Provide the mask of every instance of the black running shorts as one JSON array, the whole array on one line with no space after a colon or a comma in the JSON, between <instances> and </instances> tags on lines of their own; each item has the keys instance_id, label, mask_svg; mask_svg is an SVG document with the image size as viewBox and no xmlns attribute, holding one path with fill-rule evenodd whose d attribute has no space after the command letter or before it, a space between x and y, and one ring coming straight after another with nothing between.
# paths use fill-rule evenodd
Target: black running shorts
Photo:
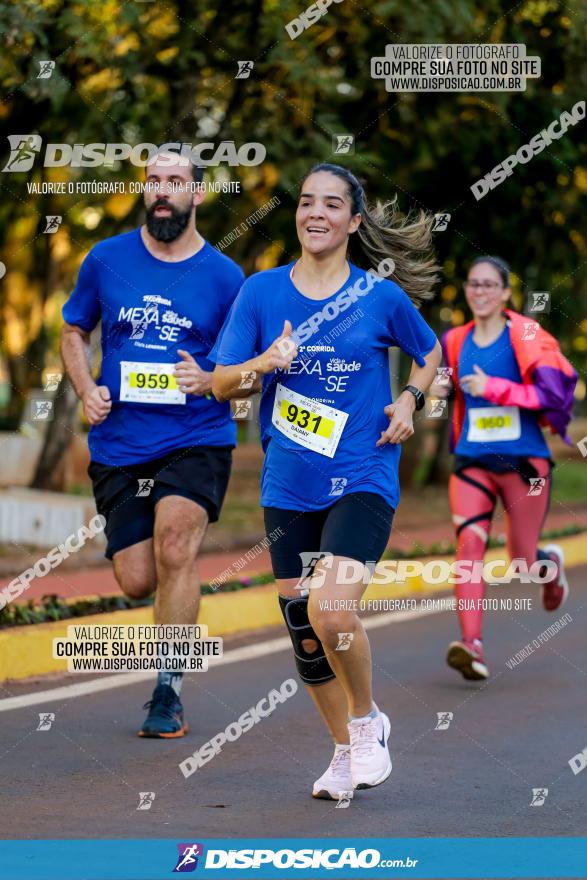
<instances>
[{"instance_id":1,"label":"black running shorts","mask_svg":"<svg viewBox=\"0 0 587 880\"><path fill-rule=\"evenodd\" d=\"M93 487L98 512L106 518L107 558L111 559L115 553L153 536L156 503L165 496L181 496L193 501L206 510L210 522L217 522L226 491L231 469L232 447L198 446L176 450L160 458L142 464L111 466L91 461L88 471Z\"/></svg>"},{"instance_id":2,"label":"black running shorts","mask_svg":"<svg viewBox=\"0 0 587 880\"><path fill-rule=\"evenodd\" d=\"M327 508L316 511L297 511L270 507L264 508L266 535L273 533L269 547L274 575L278 579L300 578L304 567L300 553L326 553L357 560L363 563L379 561L387 545L395 510L380 496L369 492L354 492L344 496ZM278 527L284 535L275 538L275 531Z\"/></svg>"}]
</instances>

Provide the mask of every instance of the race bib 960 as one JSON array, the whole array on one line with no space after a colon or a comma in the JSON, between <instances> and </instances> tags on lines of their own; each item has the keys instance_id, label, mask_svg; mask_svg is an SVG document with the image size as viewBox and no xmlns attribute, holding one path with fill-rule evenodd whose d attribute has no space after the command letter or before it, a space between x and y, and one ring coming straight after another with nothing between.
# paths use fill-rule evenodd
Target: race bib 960
<instances>
[{"instance_id":1,"label":"race bib 960","mask_svg":"<svg viewBox=\"0 0 587 880\"><path fill-rule=\"evenodd\" d=\"M469 428L467 438L468 442L489 442L516 440L520 438L521 428L519 408L514 406L496 407L473 408L469 409Z\"/></svg>"}]
</instances>

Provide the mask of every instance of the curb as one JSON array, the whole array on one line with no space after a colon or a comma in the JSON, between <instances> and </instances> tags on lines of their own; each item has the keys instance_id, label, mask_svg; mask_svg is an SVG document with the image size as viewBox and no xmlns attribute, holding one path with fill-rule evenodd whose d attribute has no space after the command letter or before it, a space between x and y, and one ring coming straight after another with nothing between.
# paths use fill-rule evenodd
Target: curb
<instances>
[{"instance_id":1,"label":"curb","mask_svg":"<svg viewBox=\"0 0 587 880\"><path fill-rule=\"evenodd\" d=\"M65 660L52 658L52 639L66 636L68 625L153 624L153 607L144 608L134 609L0 630L0 681L18 680L50 673L65 673ZM202 597L198 623L207 626L209 636L226 636L238 633L252 632L258 629L283 625L283 620L279 606L275 599L275 589L273 583L230 593ZM422 576L414 576L404 583L380 585L370 584L362 597L365 601L419 597L428 593L445 592L453 587L446 581L431 585L424 582ZM564 550L566 568L587 564L587 542L583 534L556 541ZM501 559L506 570L508 562L501 547L486 553L485 562ZM434 557L436 561L451 561L452 557ZM418 560L424 564L433 558L428 557Z\"/></svg>"}]
</instances>

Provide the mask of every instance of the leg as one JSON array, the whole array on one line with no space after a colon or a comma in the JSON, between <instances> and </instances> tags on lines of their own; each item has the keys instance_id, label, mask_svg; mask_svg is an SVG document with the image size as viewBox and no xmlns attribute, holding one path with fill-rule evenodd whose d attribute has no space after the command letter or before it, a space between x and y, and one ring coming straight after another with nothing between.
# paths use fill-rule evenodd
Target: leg
<instances>
[{"instance_id":1,"label":"leg","mask_svg":"<svg viewBox=\"0 0 587 880\"><path fill-rule=\"evenodd\" d=\"M555 611L563 604L569 594L569 586L564 569L564 555L561 547L555 544L548 544L542 549L538 549L540 534L549 507L551 487L550 463L547 459L533 458L529 460L536 470L539 478L546 480L544 484L538 486L538 493L517 473L500 474L500 488L505 510L508 552L511 560L521 559L529 568L537 559L547 561L552 565L550 572L545 565L540 572L545 579L542 586L542 598L543 606L546 611Z\"/></svg>"},{"instance_id":2,"label":"leg","mask_svg":"<svg viewBox=\"0 0 587 880\"><path fill-rule=\"evenodd\" d=\"M106 556L113 561L114 574L122 590L129 598L140 599L148 597L156 589L156 574L153 550L154 505L149 493L140 495L137 491L137 484L144 478L150 478L152 463L148 462L138 466L117 467L92 462L87 471L92 480L94 494L98 512L106 518L106 533L108 541Z\"/></svg>"},{"instance_id":3,"label":"leg","mask_svg":"<svg viewBox=\"0 0 587 880\"><path fill-rule=\"evenodd\" d=\"M304 572L303 560L307 560L307 573L311 576L313 560L320 557L319 551L324 518L323 512L303 512L274 508L264 508L264 516L267 535L276 533L282 536L270 544L271 559L283 613L286 617L283 599L300 599L307 595L307 590L300 589ZM346 694L333 674L330 679L318 684L309 684L304 681L307 692L318 710L335 744L348 744L347 713ZM314 638L304 638L301 643L302 652L309 660L314 654L319 659L323 654L323 646ZM318 659L315 669L310 669L310 674L328 665ZM300 610L307 623L307 601ZM310 578L302 585L309 587ZM288 628L293 643L295 637ZM328 675L327 667L323 672ZM321 672L317 677L324 677ZM300 664L296 662L300 672Z\"/></svg>"},{"instance_id":4,"label":"leg","mask_svg":"<svg viewBox=\"0 0 587 880\"><path fill-rule=\"evenodd\" d=\"M359 602L370 580L371 571L383 554L390 534L394 511L380 495L367 492L355 492L343 497L328 510L322 533L320 548L334 556L327 567L322 561L316 567L323 579L322 587L310 591L309 611L310 619L324 645L328 660L346 694L350 716L363 717L373 710L370 644L358 613ZM339 633L346 633L346 650L339 650ZM352 583L341 583L342 579Z\"/></svg>"},{"instance_id":5,"label":"leg","mask_svg":"<svg viewBox=\"0 0 587 880\"><path fill-rule=\"evenodd\" d=\"M158 588L155 603L155 623L160 624L190 625L196 623L199 605L200 583L197 567L197 556L209 521L217 521L229 478L231 458L230 449L219 447L195 447L178 450L158 461L154 467L155 486L153 491L154 515L153 545ZM150 712L139 735L171 738L185 735L186 729L180 695L183 678L183 672L163 668L158 674L157 686L149 704Z\"/></svg>"},{"instance_id":6,"label":"leg","mask_svg":"<svg viewBox=\"0 0 587 880\"><path fill-rule=\"evenodd\" d=\"M196 561L198 552L208 524L208 516L205 510L192 500L176 495L166 495L157 502L155 510L154 551L158 587L155 605L155 622L161 624L192 624L196 623L199 604L200 584Z\"/></svg>"},{"instance_id":7,"label":"leg","mask_svg":"<svg viewBox=\"0 0 587 880\"><path fill-rule=\"evenodd\" d=\"M265 509L267 531L279 525L288 541L280 540L281 548L272 545L272 560L276 576L280 577L280 592L291 596L296 587L309 587L309 599L298 603L305 616L304 628L310 637L303 640L302 617L295 619L291 604L281 604L298 657L298 667L303 678L320 677L333 672L338 677L314 687L312 697L336 743L329 769L314 783L313 797L335 797L356 787L371 787L384 781L392 769L386 743L389 732L389 720L373 706L371 694L371 657L365 632L356 614L356 607L369 579L363 576L365 567L359 558L375 562L380 558L389 536L393 511L383 499L371 493L355 493L345 497L325 511L304 514ZM349 563L353 570L353 584L338 584L339 563ZM310 578L302 579L300 556L311 566L320 554L330 557L316 564ZM338 652L339 632L347 635L348 650ZM352 557L346 558L336 547L348 545ZM347 726L349 709L361 715ZM310 658L314 650L318 658L313 673ZM352 656L347 661L338 659L343 654ZM334 610L329 606L335 596L337 601ZM319 538L319 552L314 552Z\"/></svg>"},{"instance_id":8,"label":"leg","mask_svg":"<svg viewBox=\"0 0 587 880\"><path fill-rule=\"evenodd\" d=\"M530 484L514 471L496 476L505 511L507 546L510 559L524 559L529 565L537 559L537 551L540 534L549 507L551 478L549 460L533 458L531 462L536 468L538 476L546 480L538 494L529 494Z\"/></svg>"},{"instance_id":9,"label":"leg","mask_svg":"<svg viewBox=\"0 0 587 880\"><path fill-rule=\"evenodd\" d=\"M307 688L335 742L335 750L328 768L314 783L312 794L317 798L337 799L343 796L352 797L353 788L368 788L382 783L391 773L391 759L386 745L390 727L388 717L381 714L373 704L371 694L371 661L369 645L365 632L352 607L361 596L366 586L362 581L364 565L354 560L348 560L361 583L337 585L338 563L348 561L340 557L333 557L328 568L329 579L321 583L324 570L319 561L313 577L309 579L310 599L301 599L285 607L285 615L297 655L304 658L298 665L302 676L307 679L312 671L311 657L314 652L320 658L315 665L315 674L321 676L332 668L338 677ZM350 608L341 612L330 610L331 594L339 597L342 591L343 599L337 598L337 604L347 601ZM280 581L280 592L293 591L297 581ZM350 648L337 651L340 633L345 633ZM314 638L302 638L304 617L295 611L300 605L304 608L305 628ZM358 715L349 721L348 710Z\"/></svg>"},{"instance_id":10,"label":"leg","mask_svg":"<svg viewBox=\"0 0 587 880\"><path fill-rule=\"evenodd\" d=\"M200 584L196 563L197 554L208 522L207 513L195 502L181 496L165 495L158 500L155 509L155 522L153 544L158 588L155 603L155 623L160 624L195 624L199 605ZM180 694L184 672L163 669L158 672L157 684L152 699L145 707L150 709L149 714L138 735L146 737L173 738L184 736L188 728L184 720Z\"/></svg>"},{"instance_id":11,"label":"leg","mask_svg":"<svg viewBox=\"0 0 587 880\"><path fill-rule=\"evenodd\" d=\"M328 568L323 569L324 580L320 588L310 590L309 606L309 618L324 647L328 661L345 693L350 714L357 717L365 716L371 712L373 703L372 694L371 654L367 636L357 612L359 601L368 585L363 580L365 566L353 559L335 556ZM338 584L339 565L348 562L357 572L357 582L350 584ZM349 647L345 650L337 650L339 643L339 634L347 635ZM315 567L320 574L321 562Z\"/></svg>"},{"instance_id":12,"label":"leg","mask_svg":"<svg viewBox=\"0 0 587 880\"><path fill-rule=\"evenodd\" d=\"M353 789L371 788L384 782L391 772L392 765L387 743L390 732L390 722L387 715L379 711L372 698L372 665L369 641L357 613L359 602L369 579L370 572L361 561L335 555L319 588L310 590L309 618L324 647L328 661L342 686L347 699L349 714L348 724L350 752L346 759L350 767ZM335 752L329 773L334 774L338 757ZM351 567L353 583L348 584L346 570ZM319 572L322 562L316 566Z\"/></svg>"},{"instance_id":13,"label":"leg","mask_svg":"<svg viewBox=\"0 0 587 880\"><path fill-rule=\"evenodd\" d=\"M381 556L388 541L394 511L381 497L372 493L359 492L346 495L326 510L310 513L265 509L267 533L279 526L284 536L271 546L272 564L280 585L280 594L289 596L300 593L301 558L329 555L328 564L318 562L314 570L315 576L326 581L320 589L311 588L307 609L309 620L318 638L316 650L319 657L325 650L332 670L339 681L313 687L312 697L336 743L348 743L347 714L362 716L372 711L371 658L367 636L357 613L358 602L371 578L364 576L365 567L360 558L375 564ZM338 562L345 563L359 570L353 584L337 585ZM336 651L339 632L349 633L349 650ZM333 599L344 600L341 610L332 611ZM349 547L349 558L337 548ZM322 646L322 635L326 641Z\"/></svg>"},{"instance_id":14,"label":"leg","mask_svg":"<svg viewBox=\"0 0 587 880\"><path fill-rule=\"evenodd\" d=\"M192 624L196 622L199 603L200 584L196 560L208 523L218 521L231 470L231 448L201 446L179 449L160 460L155 473L156 485L153 493L155 506L154 549L158 587L155 609L156 623Z\"/></svg>"},{"instance_id":15,"label":"leg","mask_svg":"<svg viewBox=\"0 0 587 880\"><path fill-rule=\"evenodd\" d=\"M122 590L128 598L137 599L146 598L152 594L156 587L157 581L153 548L153 539L149 538L117 552L113 556L113 566L115 576Z\"/></svg>"},{"instance_id":16,"label":"leg","mask_svg":"<svg viewBox=\"0 0 587 880\"><path fill-rule=\"evenodd\" d=\"M358 612L359 602L370 580L372 570L383 553L389 537L394 511L381 496L374 493L356 492L343 497L328 510L322 534L321 550L330 552L333 557L326 566L326 559L316 565L317 576L313 579L309 603L309 617L323 645L329 662L345 692L349 713L350 767L353 789L371 788L384 782L391 774L392 764L387 743L391 727L389 719L372 701L372 667L370 645ZM337 757L335 753L330 773L334 775Z\"/></svg>"},{"instance_id":17,"label":"leg","mask_svg":"<svg viewBox=\"0 0 587 880\"><path fill-rule=\"evenodd\" d=\"M349 737L347 723L348 706L345 692L337 678L333 678L321 684L313 685L305 684L306 690L322 718L335 744L349 744ZM290 598L300 598L300 590L295 588L299 583L299 578L276 580L279 595ZM305 652L310 656L318 651L320 646L315 639L305 639L301 642Z\"/></svg>"},{"instance_id":18,"label":"leg","mask_svg":"<svg viewBox=\"0 0 587 880\"><path fill-rule=\"evenodd\" d=\"M449 483L449 496L453 522L456 528L457 544L456 561L471 563L471 576L468 582L455 585L457 604L463 607L458 611L463 639L466 643L482 639L482 610L480 604L485 592L485 584L476 564L483 561L496 499L495 475L481 468L471 467L460 473L451 475Z\"/></svg>"}]
</instances>

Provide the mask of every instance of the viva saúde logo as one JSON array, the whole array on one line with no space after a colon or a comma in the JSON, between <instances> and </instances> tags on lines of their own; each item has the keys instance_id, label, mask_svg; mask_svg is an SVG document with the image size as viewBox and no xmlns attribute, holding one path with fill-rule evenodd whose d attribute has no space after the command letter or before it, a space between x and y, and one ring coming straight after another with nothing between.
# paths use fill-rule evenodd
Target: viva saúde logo
<instances>
[{"instance_id":1,"label":"viva sa\u00fade logo","mask_svg":"<svg viewBox=\"0 0 587 880\"><path fill-rule=\"evenodd\" d=\"M174 873L184 873L193 872L197 867L199 857L203 856L204 848L202 843L179 843L177 846L179 853L176 866L173 870Z\"/></svg>"}]
</instances>

